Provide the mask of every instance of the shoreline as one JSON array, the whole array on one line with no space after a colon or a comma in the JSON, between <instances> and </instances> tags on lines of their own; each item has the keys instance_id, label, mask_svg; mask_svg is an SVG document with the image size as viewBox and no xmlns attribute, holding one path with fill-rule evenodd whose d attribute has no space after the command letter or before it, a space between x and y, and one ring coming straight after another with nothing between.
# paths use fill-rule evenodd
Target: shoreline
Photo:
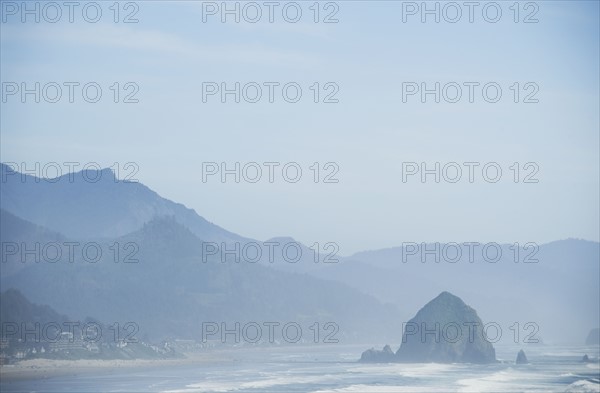
<instances>
[{"instance_id":1,"label":"shoreline","mask_svg":"<svg viewBox=\"0 0 600 393\"><path fill-rule=\"evenodd\" d=\"M200 367L207 364L225 363L238 361L240 354L247 350L253 352L262 351L272 354L289 351L293 348L297 351L303 351L304 345L298 346L269 347L247 348L232 347L222 348L214 348L201 352L188 352L180 353L185 357L170 359L132 359L128 360L120 359L105 360L95 359L64 360L52 359L34 359L22 360L17 363L0 367L0 378L3 383L9 383L18 381L35 380L66 376L103 375L115 373L125 369L129 370L142 369L150 370L165 367L198 365ZM357 361L360 356L360 349L365 345L357 344L350 345L357 348Z\"/></svg>"},{"instance_id":2,"label":"shoreline","mask_svg":"<svg viewBox=\"0 0 600 393\"><path fill-rule=\"evenodd\" d=\"M78 360L33 359L23 360L11 365L0 366L0 378L4 384L15 381L36 380L65 376L93 375L110 374L123 369L137 369L144 368L148 369L196 364L202 364L232 360L221 351L202 353L184 353L185 358L169 359L137 359L125 360L121 359L107 360L96 360L92 359Z\"/></svg>"}]
</instances>

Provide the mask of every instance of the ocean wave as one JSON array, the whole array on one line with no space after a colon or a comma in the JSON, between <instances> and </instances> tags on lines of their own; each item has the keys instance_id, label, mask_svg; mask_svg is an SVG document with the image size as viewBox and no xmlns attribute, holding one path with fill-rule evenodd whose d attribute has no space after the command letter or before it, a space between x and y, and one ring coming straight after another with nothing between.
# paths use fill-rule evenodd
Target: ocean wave
<instances>
[{"instance_id":1,"label":"ocean wave","mask_svg":"<svg viewBox=\"0 0 600 393\"><path fill-rule=\"evenodd\" d=\"M448 387L415 386L413 385L402 386L392 385L377 385L358 384L340 388L311 391L311 393L389 393L448 393Z\"/></svg>"},{"instance_id":2,"label":"ocean wave","mask_svg":"<svg viewBox=\"0 0 600 393\"><path fill-rule=\"evenodd\" d=\"M521 391L527 387L527 374L510 368L508 369L496 372L489 375L473 378L469 378L461 379L456 382L459 385L458 392L478 392Z\"/></svg>"},{"instance_id":3,"label":"ocean wave","mask_svg":"<svg viewBox=\"0 0 600 393\"><path fill-rule=\"evenodd\" d=\"M212 381L190 384L181 389L163 391L163 393L189 393L212 392L217 392L221 393L225 392L242 391L248 389L264 389L276 386L291 385L300 385L339 381L342 377L329 374L324 375L302 376L293 376L287 375L268 377L264 379L260 379L248 381Z\"/></svg>"},{"instance_id":4,"label":"ocean wave","mask_svg":"<svg viewBox=\"0 0 600 393\"><path fill-rule=\"evenodd\" d=\"M565 393L595 393L600 392L600 384L589 380L580 380L571 384L566 388Z\"/></svg>"},{"instance_id":5,"label":"ocean wave","mask_svg":"<svg viewBox=\"0 0 600 393\"><path fill-rule=\"evenodd\" d=\"M365 365L352 368L352 371L356 372L360 372L371 375L389 375L391 374L407 377L420 378L436 376L442 373L459 369L462 366L455 364L427 363L419 364L395 363L391 363L389 364L379 364Z\"/></svg>"}]
</instances>

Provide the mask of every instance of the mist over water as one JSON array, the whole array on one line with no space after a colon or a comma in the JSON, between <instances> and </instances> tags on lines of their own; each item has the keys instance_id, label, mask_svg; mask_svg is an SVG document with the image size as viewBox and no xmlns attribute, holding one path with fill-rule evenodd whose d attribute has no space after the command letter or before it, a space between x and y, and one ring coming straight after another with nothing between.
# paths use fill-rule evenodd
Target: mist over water
<instances>
[{"instance_id":1,"label":"mist over water","mask_svg":"<svg viewBox=\"0 0 600 393\"><path fill-rule=\"evenodd\" d=\"M0 391L5 392L462 392L600 392L600 3L587 1L443 2L382 1L264 2L240 1L132 1L98 2L1 1L0 6L0 141Z\"/></svg>"}]
</instances>

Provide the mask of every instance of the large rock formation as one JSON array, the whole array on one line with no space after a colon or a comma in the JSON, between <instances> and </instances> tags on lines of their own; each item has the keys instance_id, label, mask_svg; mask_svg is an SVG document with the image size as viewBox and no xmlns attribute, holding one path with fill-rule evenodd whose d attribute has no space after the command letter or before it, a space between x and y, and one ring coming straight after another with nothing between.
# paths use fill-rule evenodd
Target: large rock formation
<instances>
[{"instance_id":1,"label":"large rock formation","mask_svg":"<svg viewBox=\"0 0 600 393\"><path fill-rule=\"evenodd\" d=\"M483 334L483 324L476 311L467 305L459 298L447 292L443 292L423 307L405 326L401 345L396 354L396 360L400 362L428 362L451 363L457 362L472 363L487 363L496 362L495 351L492 344L486 340Z\"/></svg>"},{"instance_id":2,"label":"large rock formation","mask_svg":"<svg viewBox=\"0 0 600 393\"><path fill-rule=\"evenodd\" d=\"M586 340L586 345L599 345L600 343L600 328L596 328L591 330Z\"/></svg>"}]
</instances>

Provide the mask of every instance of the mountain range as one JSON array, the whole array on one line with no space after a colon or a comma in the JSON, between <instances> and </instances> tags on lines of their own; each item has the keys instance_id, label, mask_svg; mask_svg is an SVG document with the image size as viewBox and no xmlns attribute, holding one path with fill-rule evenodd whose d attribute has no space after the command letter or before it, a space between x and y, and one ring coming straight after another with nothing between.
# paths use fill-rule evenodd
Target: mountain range
<instances>
[{"instance_id":1,"label":"mountain range","mask_svg":"<svg viewBox=\"0 0 600 393\"><path fill-rule=\"evenodd\" d=\"M402 321L409 320L414 310L440 292L449 291L470 299L484 321L496 321L507 330L517 321L522 334L524 323L533 322L539 326L538 336L549 342L582 342L589 330L598 326L600 304L599 283L599 243L573 239L562 240L539 246L536 250L537 263L523 263L523 254L514 262L514 245L501 244L502 258L492 263L476 253L472 262L464 255L453 262L428 260L422 262L419 255L408 255L407 246L358 253L333 263L321 263L327 255L315 255L314 251L290 238L269 239L280 244L295 242L302 250L302 258L291 264L278 254L269 262L263 242L236 234L207 221L193 210L163 198L142 183L117 180L110 169L95 172L79 172L49 181L18 173L3 177L0 193L2 258L0 281L3 290L16 288L33 302L47 305L72 317L83 318L92 315L105 323L135 320L143 331L154 337L200 337L203 322L229 322L293 321L304 324L335 322L339 327L339 336L349 340L373 343L372 336L385 343L402 335ZM54 262L36 261L30 254L21 263L21 249L34 249L36 245L60 244L64 254ZM256 262L238 261L226 251L250 244L261 244L262 255ZM102 256L93 262L81 251L89 243L102 250ZM64 251L70 242L77 242L72 262ZM207 254L207 243L220 246ZM11 169L2 163L3 174Z\"/></svg>"}]
</instances>

